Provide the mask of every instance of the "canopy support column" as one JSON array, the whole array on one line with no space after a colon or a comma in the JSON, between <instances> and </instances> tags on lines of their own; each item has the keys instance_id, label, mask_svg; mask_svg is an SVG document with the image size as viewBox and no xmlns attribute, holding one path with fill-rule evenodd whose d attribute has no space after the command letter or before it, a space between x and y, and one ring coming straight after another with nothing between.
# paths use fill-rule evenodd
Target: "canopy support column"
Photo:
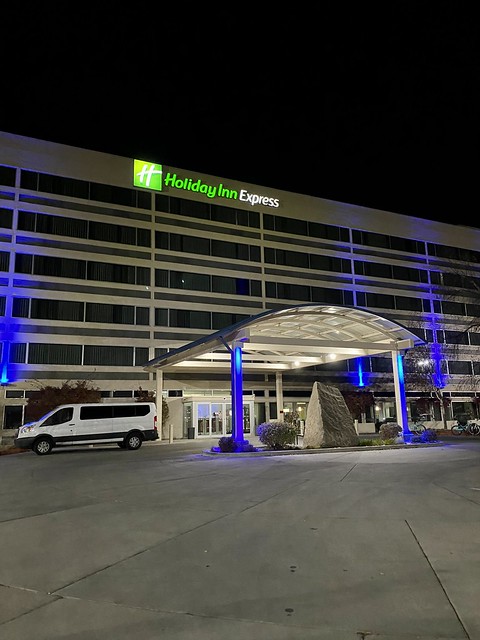
<instances>
[{"instance_id":1,"label":"canopy support column","mask_svg":"<svg viewBox=\"0 0 480 640\"><path fill-rule=\"evenodd\" d=\"M283 393L283 382L282 373L277 371L276 374L276 395L277 415L277 419L283 422L284 418Z\"/></svg>"},{"instance_id":2,"label":"canopy support column","mask_svg":"<svg viewBox=\"0 0 480 640\"><path fill-rule=\"evenodd\" d=\"M236 443L244 443L243 418L243 382L242 359L242 341L235 341L231 350L231 384L232 406L232 436Z\"/></svg>"},{"instance_id":3,"label":"canopy support column","mask_svg":"<svg viewBox=\"0 0 480 640\"><path fill-rule=\"evenodd\" d=\"M162 439L162 435L163 427L162 423L163 403L163 371L157 368L155 372L156 382L156 395L155 399L157 411L157 428L160 440Z\"/></svg>"},{"instance_id":4,"label":"canopy support column","mask_svg":"<svg viewBox=\"0 0 480 640\"><path fill-rule=\"evenodd\" d=\"M396 409L397 422L402 429L402 434L405 441L409 441L411 434L408 424L408 418L406 398L403 365L403 354L398 351L391 351L392 358Z\"/></svg>"}]
</instances>

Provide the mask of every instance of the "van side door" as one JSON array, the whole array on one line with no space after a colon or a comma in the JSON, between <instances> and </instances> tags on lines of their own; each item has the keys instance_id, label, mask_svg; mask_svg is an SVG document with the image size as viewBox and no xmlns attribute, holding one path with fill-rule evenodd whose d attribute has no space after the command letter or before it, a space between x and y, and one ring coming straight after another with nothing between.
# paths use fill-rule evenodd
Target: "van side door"
<instances>
[{"instance_id":1,"label":"van side door","mask_svg":"<svg viewBox=\"0 0 480 640\"><path fill-rule=\"evenodd\" d=\"M105 404L97 403L99 404L79 406L79 415L75 422L74 433L74 441L78 444L91 444L112 441L112 406Z\"/></svg>"},{"instance_id":2,"label":"van side door","mask_svg":"<svg viewBox=\"0 0 480 640\"><path fill-rule=\"evenodd\" d=\"M56 444L70 444L74 438L74 422L73 418L74 414L74 407L62 407L53 413L42 423L38 425L38 430L40 434L43 430L52 436Z\"/></svg>"}]
</instances>

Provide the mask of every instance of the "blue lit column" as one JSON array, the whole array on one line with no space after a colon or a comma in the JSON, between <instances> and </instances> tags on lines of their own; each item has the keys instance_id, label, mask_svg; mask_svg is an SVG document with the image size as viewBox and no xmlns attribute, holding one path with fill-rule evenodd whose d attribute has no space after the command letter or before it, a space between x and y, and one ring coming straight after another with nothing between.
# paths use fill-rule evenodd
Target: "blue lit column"
<instances>
[{"instance_id":1,"label":"blue lit column","mask_svg":"<svg viewBox=\"0 0 480 640\"><path fill-rule=\"evenodd\" d=\"M235 441L239 443L244 443L243 420L243 385L242 362L242 343L238 341L233 344L231 353L232 409L232 436Z\"/></svg>"},{"instance_id":2,"label":"blue lit column","mask_svg":"<svg viewBox=\"0 0 480 640\"><path fill-rule=\"evenodd\" d=\"M408 424L408 417L406 399L404 378L403 365L403 355L399 352L392 352L392 356L395 396L397 421L402 430L403 437L406 442L410 440L411 433Z\"/></svg>"}]
</instances>

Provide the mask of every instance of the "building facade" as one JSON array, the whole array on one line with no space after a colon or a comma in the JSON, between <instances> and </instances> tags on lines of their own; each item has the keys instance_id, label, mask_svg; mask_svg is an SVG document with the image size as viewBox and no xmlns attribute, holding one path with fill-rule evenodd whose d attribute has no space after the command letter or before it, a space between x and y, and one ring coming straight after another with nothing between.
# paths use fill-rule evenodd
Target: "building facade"
<instances>
[{"instance_id":1,"label":"building facade","mask_svg":"<svg viewBox=\"0 0 480 640\"><path fill-rule=\"evenodd\" d=\"M268 309L307 303L342 305L366 309L408 327L429 345L429 356L439 377L434 394L426 382L407 390L411 412L428 414L428 419L440 421L439 399L449 421L460 411L477 418L480 334L467 330L480 309L475 291L458 285L464 272L474 284L480 275L480 229L457 226L264 187L161 165L156 158L131 159L0 132L0 326L2 332L0 382L0 427L10 430L22 422L26 399L44 385L60 385L63 381L86 380L99 389L105 399L136 396L141 390L155 391L155 381L144 365L157 356ZM390 416L394 408L390 358L379 356L306 368L283 378L284 409L303 417L314 380L374 393L374 404L359 415L360 423ZM163 392L171 408L170 435L199 437L228 433L230 377L201 371L164 379ZM248 433L267 417L276 418L275 375L245 377L245 421Z\"/></svg>"}]
</instances>

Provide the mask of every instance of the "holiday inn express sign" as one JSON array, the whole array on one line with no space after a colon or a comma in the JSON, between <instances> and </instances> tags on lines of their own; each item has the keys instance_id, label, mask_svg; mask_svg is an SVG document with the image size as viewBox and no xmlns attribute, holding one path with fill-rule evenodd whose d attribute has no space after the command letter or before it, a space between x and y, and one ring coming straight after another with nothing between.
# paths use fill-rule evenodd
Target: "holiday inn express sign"
<instances>
[{"instance_id":1,"label":"holiday inn express sign","mask_svg":"<svg viewBox=\"0 0 480 640\"><path fill-rule=\"evenodd\" d=\"M238 200L249 204L252 206L261 205L274 208L279 208L279 199L255 193L251 193L246 189L242 189L238 190L229 188L222 183L214 184L207 183L200 179L196 179L184 177L177 173L167 172L163 175L163 165L138 160L134 160L134 186L158 191L162 191L166 187L170 189L175 189L183 191L190 191L200 193L211 199L217 199Z\"/></svg>"}]
</instances>

